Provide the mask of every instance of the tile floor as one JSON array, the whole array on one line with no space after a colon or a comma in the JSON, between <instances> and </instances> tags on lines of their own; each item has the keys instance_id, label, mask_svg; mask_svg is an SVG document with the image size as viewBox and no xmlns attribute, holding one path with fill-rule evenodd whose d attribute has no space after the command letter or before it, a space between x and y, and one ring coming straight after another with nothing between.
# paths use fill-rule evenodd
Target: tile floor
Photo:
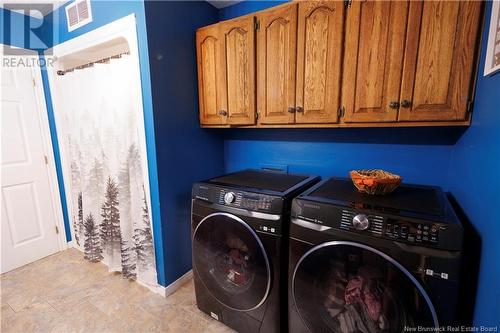
<instances>
[{"instance_id":1,"label":"tile floor","mask_svg":"<svg viewBox=\"0 0 500 333\"><path fill-rule=\"evenodd\" d=\"M233 332L228 328L196 309L193 282L188 282L173 294L166 298L156 294L135 282L123 279L119 273L108 273L106 265L99 263L89 263L83 259L83 254L75 249L69 249L7 273L0 275L1 324L1 333L19 333L38 332L42 333L57 332L63 333L80 332L110 333L145 332Z\"/></svg>"}]
</instances>

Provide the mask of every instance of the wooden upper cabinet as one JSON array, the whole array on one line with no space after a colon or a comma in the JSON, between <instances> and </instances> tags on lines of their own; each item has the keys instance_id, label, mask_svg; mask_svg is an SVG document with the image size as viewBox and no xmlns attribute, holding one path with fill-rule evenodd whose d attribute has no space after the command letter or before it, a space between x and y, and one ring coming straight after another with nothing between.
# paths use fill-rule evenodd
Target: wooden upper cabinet
<instances>
[{"instance_id":1,"label":"wooden upper cabinet","mask_svg":"<svg viewBox=\"0 0 500 333\"><path fill-rule=\"evenodd\" d=\"M296 43L297 21L297 4L291 4L267 10L258 14L259 29L257 31L257 106L259 113L259 124L293 124L295 120L295 87L296 65Z\"/></svg>"},{"instance_id":2,"label":"wooden upper cabinet","mask_svg":"<svg viewBox=\"0 0 500 333\"><path fill-rule=\"evenodd\" d=\"M222 81L221 53L221 41L219 37L219 25L212 25L198 30L196 34L197 55L198 77L199 109L199 116L201 125L218 125L226 123L226 117L219 114L221 107Z\"/></svg>"},{"instance_id":3,"label":"wooden upper cabinet","mask_svg":"<svg viewBox=\"0 0 500 333\"><path fill-rule=\"evenodd\" d=\"M233 125L250 125L255 123L255 43L254 16L249 16L227 21L220 23L220 34L222 38L222 59L223 87L225 88L221 96L223 113L227 111L227 123Z\"/></svg>"},{"instance_id":4,"label":"wooden upper cabinet","mask_svg":"<svg viewBox=\"0 0 500 333\"><path fill-rule=\"evenodd\" d=\"M334 123L338 121L338 111L340 104L341 65L344 13L344 1L305 1L298 4L297 54L296 113L296 123Z\"/></svg>"},{"instance_id":5,"label":"wooden upper cabinet","mask_svg":"<svg viewBox=\"0 0 500 333\"><path fill-rule=\"evenodd\" d=\"M401 107L399 115L399 121L450 121L465 120L467 115L467 108L471 98L471 92L474 81L474 63L476 54L481 7L482 3L478 1L412 1L409 8L407 41L403 72L401 95Z\"/></svg>"},{"instance_id":6,"label":"wooden upper cabinet","mask_svg":"<svg viewBox=\"0 0 500 333\"><path fill-rule=\"evenodd\" d=\"M404 51L408 2L404 1L354 1L347 12L344 66L344 74L342 88L342 102L345 109L344 122L374 122L397 121L401 80L401 75Z\"/></svg>"},{"instance_id":7,"label":"wooden upper cabinet","mask_svg":"<svg viewBox=\"0 0 500 333\"><path fill-rule=\"evenodd\" d=\"M249 15L222 22L198 30L196 38L198 63L200 118L202 126L228 126L286 127L427 126L466 125L470 123L469 110L473 97L483 1L369 1L355 0L346 7L344 1L295 1ZM256 125L256 113L259 117Z\"/></svg>"}]
</instances>

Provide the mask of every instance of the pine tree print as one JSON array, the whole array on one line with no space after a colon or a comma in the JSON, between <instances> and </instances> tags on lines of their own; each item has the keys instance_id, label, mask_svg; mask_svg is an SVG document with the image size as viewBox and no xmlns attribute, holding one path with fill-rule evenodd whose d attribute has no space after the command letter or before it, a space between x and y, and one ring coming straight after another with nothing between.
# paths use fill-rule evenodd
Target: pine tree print
<instances>
[{"instance_id":1,"label":"pine tree print","mask_svg":"<svg viewBox=\"0 0 500 333\"><path fill-rule=\"evenodd\" d=\"M86 218L84 224L85 231L84 234L85 238L84 249L84 258L92 262L97 262L103 259L102 254L102 249L100 246L99 235L98 231L93 215L90 213Z\"/></svg>"},{"instance_id":2,"label":"pine tree print","mask_svg":"<svg viewBox=\"0 0 500 333\"><path fill-rule=\"evenodd\" d=\"M86 198L86 207L90 207L93 213L97 214L99 209L102 202L101 200L105 190L105 179L104 175L103 164L95 157L93 165L89 171L88 176L85 183L87 183L85 192Z\"/></svg>"},{"instance_id":3,"label":"pine tree print","mask_svg":"<svg viewBox=\"0 0 500 333\"><path fill-rule=\"evenodd\" d=\"M122 272L123 278L132 279L136 279L137 277L136 265L136 261L134 249L128 246L128 242L124 240L122 236L121 249L121 256Z\"/></svg>"},{"instance_id":4,"label":"pine tree print","mask_svg":"<svg viewBox=\"0 0 500 333\"><path fill-rule=\"evenodd\" d=\"M103 248L110 257L115 253L120 253L121 249L120 213L119 212L118 188L115 181L108 175L105 194L105 200L101 207L101 214L102 220L100 228L100 234Z\"/></svg>"},{"instance_id":5,"label":"pine tree print","mask_svg":"<svg viewBox=\"0 0 500 333\"><path fill-rule=\"evenodd\" d=\"M143 271L154 265L154 251L153 242L150 219L149 216L149 210L147 202L146 194L143 185L143 194L142 217L142 227L134 229L134 236L135 248L137 256L138 267L140 271Z\"/></svg>"},{"instance_id":6,"label":"pine tree print","mask_svg":"<svg viewBox=\"0 0 500 333\"><path fill-rule=\"evenodd\" d=\"M78 221L76 217L76 216L73 215L73 225L74 237L76 242L79 247L80 245L79 236Z\"/></svg>"},{"instance_id":7,"label":"pine tree print","mask_svg":"<svg viewBox=\"0 0 500 333\"><path fill-rule=\"evenodd\" d=\"M77 241L77 244L80 245L79 240L80 236L84 230L83 208L82 192L79 192L78 195L78 229L77 227L79 233L75 232L75 237Z\"/></svg>"},{"instance_id":8,"label":"pine tree print","mask_svg":"<svg viewBox=\"0 0 500 333\"><path fill-rule=\"evenodd\" d=\"M83 230L84 226L83 225L83 216L82 197L82 193L80 192L78 193L77 204L77 218L73 217L73 224L75 240L78 246L80 246L80 235Z\"/></svg>"}]
</instances>

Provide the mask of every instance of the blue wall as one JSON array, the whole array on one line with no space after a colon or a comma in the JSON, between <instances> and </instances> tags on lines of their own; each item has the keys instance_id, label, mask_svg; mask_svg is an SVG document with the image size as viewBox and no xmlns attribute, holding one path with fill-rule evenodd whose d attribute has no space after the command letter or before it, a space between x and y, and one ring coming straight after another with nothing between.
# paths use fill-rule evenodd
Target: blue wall
<instances>
[{"instance_id":1,"label":"blue wall","mask_svg":"<svg viewBox=\"0 0 500 333\"><path fill-rule=\"evenodd\" d=\"M151 76L153 87L154 116L156 132L158 165L159 169L160 199L162 214L165 258L167 258L166 281L169 284L191 269L190 212L191 187L194 182L221 174L223 170L223 142L217 131L200 129L198 119L198 103L195 38L195 29L216 22L219 14L216 9L204 1L152 1L145 3L150 55Z\"/></svg>"},{"instance_id":2,"label":"blue wall","mask_svg":"<svg viewBox=\"0 0 500 333\"><path fill-rule=\"evenodd\" d=\"M219 12L219 20L225 20L233 18L239 16L251 13L271 7L287 2L287 0L281 0L275 1L272 0L268 1L243 1L234 5L220 9Z\"/></svg>"},{"instance_id":3,"label":"blue wall","mask_svg":"<svg viewBox=\"0 0 500 333\"><path fill-rule=\"evenodd\" d=\"M133 1L92 1L92 8L93 22L71 32L67 32L67 27L64 6L45 16L42 31L43 41L51 42L48 47L59 44L133 13L136 17L142 90L148 163L150 180L151 212L152 212L157 268L158 282L162 285L166 285L164 256L160 207L156 157L156 143L155 138L149 64L146 24L143 1L137 0ZM52 119L51 126L53 138L54 150L60 167L59 151L57 145L57 134L53 117L53 111L47 74L46 70L42 69L47 106L49 114L49 119ZM66 234L70 235L69 223L66 227ZM64 187L60 187L60 191L64 191ZM62 179L61 173L58 180Z\"/></svg>"},{"instance_id":4,"label":"blue wall","mask_svg":"<svg viewBox=\"0 0 500 333\"><path fill-rule=\"evenodd\" d=\"M463 135L453 148L449 170L448 187L481 237L482 245L478 291L476 300L475 323L479 325L500 326L500 310L498 305L500 298L500 289L498 285L500 281L500 219L497 211L500 206L500 178L498 174L500 169L500 72L490 77L484 77L483 74L492 4L490 0L486 7L485 25L476 92L472 125Z\"/></svg>"},{"instance_id":5,"label":"blue wall","mask_svg":"<svg viewBox=\"0 0 500 333\"><path fill-rule=\"evenodd\" d=\"M498 175L500 167L500 73L486 78L482 76L486 46L483 42L472 125L468 128L335 129L327 130L264 130L232 129L225 132L224 152L225 168L228 172L250 167L259 167L271 165L281 166L287 165L290 172L318 174L322 176L347 176L349 170L360 168L383 168L401 174L406 182L438 185L451 192L472 226L472 231L477 230L480 238L473 246L482 245L479 281L474 318L474 325L500 325L500 313L498 308L500 272L500 225L497 210L500 205L500 181ZM275 5L274 1L246 1L220 10L220 19L228 19ZM483 41L487 41L487 35L492 2L488 1L487 6ZM466 285L464 289L474 289L476 285ZM473 267L465 273L474 276ZM477 261L479 257L471 258Z\"/></svg>"},{"instance_id":6,"label":"blue wall","mask_svg":"<svg viewBox=\"0 0 500 333\"><path fill-rule=\"evenodd\" d=\"M463 131L463 128L396 128L388 129L374 128L372 129L322 129L312 130L290 129L256 130L232 129L226 134L225 147L225 169L229 172L249 167L260 167L268 165L287 165L290 172L317 174L323 177L334 176L348 177L348 172L353 169L368 168L381 168L392 171L402 176L405 182L440 185L446 187L446 172L449 167L452 145Z\"/></svg>"}]
</instances>

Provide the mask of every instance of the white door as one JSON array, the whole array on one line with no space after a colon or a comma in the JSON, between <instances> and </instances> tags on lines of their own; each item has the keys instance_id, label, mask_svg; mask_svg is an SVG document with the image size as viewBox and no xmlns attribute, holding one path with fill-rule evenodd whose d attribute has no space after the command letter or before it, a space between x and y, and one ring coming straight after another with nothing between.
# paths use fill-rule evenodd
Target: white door
<instances>
[{"instance_id":1,"label":"white door","mask_svg":"<svg viewBox=\"0 0 500 333\"><path fill-rule=\"evenodd\" d=\"M45 135L48 131L45 110L40 107L35 85L35 73L33 69L22 68L18 69L7 69L2 67L1 72L1 228L1 260L0 264L1 274L54 253L60 250L60 245L56 227L58 217L54 210L53 191L48 161L48 157L52 158L52 154L48 154L46 144L48 139Z\"/></svg>"}]
</instances>

